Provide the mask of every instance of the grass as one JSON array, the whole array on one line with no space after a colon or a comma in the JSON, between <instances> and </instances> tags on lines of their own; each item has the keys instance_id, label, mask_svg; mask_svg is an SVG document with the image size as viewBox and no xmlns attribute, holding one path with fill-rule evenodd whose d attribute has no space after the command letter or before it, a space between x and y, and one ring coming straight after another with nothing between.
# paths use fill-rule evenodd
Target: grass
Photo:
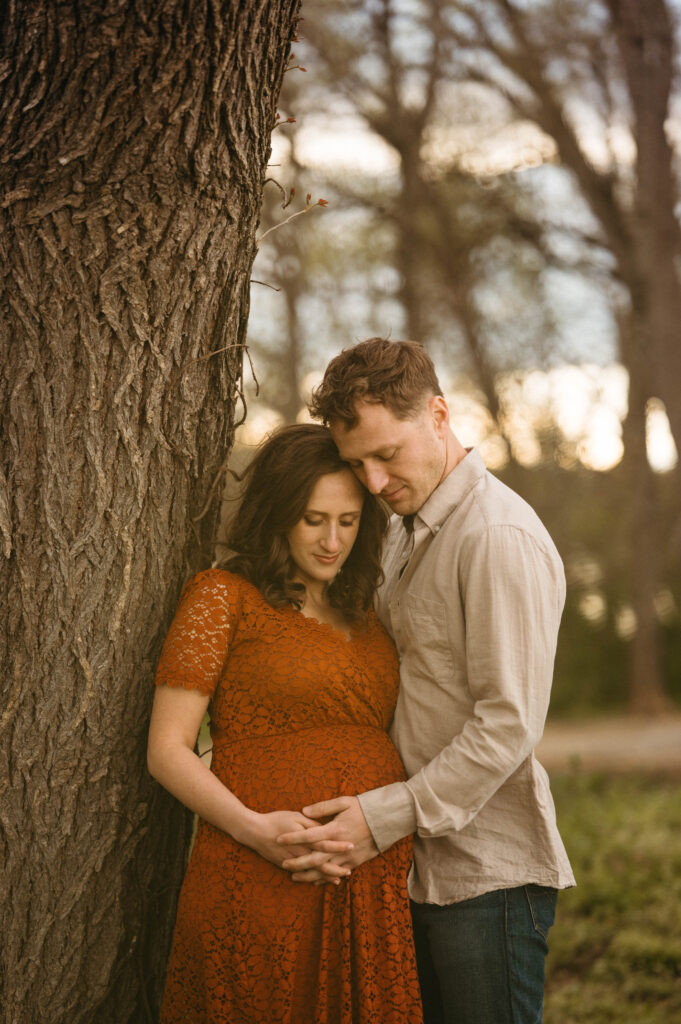
<instances>
[{"instance_id":1,"label":"grass","mask_svg":"<svg viewBox=\"0 0 681 1024\"><path fill-rule=\"evenodd\" d=\"M619 777L577 773L551 777L560 828L577 878L578 887L560 894L556 923L550 935L551 952L548 960L544 1024L677 1024L681 1019L681 787L677 781L635 775Z\"/></svg>"}]
</instances>

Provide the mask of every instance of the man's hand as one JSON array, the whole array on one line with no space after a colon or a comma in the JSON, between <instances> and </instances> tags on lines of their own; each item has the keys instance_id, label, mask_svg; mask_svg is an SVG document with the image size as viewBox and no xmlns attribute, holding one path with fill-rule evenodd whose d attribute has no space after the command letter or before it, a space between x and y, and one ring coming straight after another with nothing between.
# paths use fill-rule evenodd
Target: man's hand
<instances>
[{"instance_id":1,"label":"man's hand","mask_svg":"<svg viewBox=\"0 0 681 1024\"><path fill-rule=\"evenodd\" d=\"M378 852L356 796L335 798L304 808L303 813L308 819L331 818L326 824L307 827L301 832L279 834L277 842L284 846L310 846L310 853L287 857L280 866L290 871L294 880L312 882L328 881L339 876L339 872L347 876L351 869L377 856ZM347 846L344 852L340 851L339 843L343 843Z\"/></svg>"}]
</instances>

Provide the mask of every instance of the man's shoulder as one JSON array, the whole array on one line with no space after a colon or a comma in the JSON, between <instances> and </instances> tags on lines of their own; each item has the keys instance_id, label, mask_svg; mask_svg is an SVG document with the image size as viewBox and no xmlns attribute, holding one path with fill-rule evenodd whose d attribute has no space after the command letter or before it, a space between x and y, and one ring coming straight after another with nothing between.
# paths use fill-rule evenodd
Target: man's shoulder
<instances>
[{"instance_id":1,"label":"man's shoulder","mask_svg":"<svg viewBox=\"0 0 681 1024\"><path fill-rule=\"evenodd\" d=\"M538 545L553 557L557 554L553 540L537 513L523 497L489 471L485 471L466 497L460 508L460 516L450 516L444 527L449 539L460 549L477 543L483 535L512 535Z\"/></svg>"},{"instance_id":2,"label":"man's shoulder","mask_svg":"<svg viewBox=\"0 0 681 1024\"><path fill-rule=\"evenodd\" d=\"M528 529L538 526L544 528L537 513L527 501L518 493L493 474L487 470L470 493L470 499L468 512L473 528L476 524L481 528L497 526L507 526Z\"/></svg>"}]
</instances>

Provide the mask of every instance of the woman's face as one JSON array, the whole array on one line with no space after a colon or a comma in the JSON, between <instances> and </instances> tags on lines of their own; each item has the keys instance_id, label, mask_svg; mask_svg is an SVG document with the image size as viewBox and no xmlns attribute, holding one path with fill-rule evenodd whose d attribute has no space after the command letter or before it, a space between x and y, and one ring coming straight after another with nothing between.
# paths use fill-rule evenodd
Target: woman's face
<instances>
[{"instance_id":1,"label":"woman's face","mask_svg":"<svg viewBox=\"0 0 681 1024\"><path fill-rule=\"evenodd\" d=\"M306 585L311 582L331 583L350 553L358 532L363 502L362 488L352 472L348 469L322 476L317 481L311 493L303 517L286 533L291 555L297 567L296 579Z\"/></svg>"}]
</instances>

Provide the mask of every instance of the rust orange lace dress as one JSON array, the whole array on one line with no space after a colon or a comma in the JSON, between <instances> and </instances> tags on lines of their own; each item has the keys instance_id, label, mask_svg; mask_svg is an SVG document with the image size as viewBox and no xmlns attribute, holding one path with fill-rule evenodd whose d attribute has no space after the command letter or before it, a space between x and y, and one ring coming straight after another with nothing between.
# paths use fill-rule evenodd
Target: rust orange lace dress
<instances>
[{"instance_id":1,"label":"rust orange lace dress","mask_svg":"<svg viewBox=\"0 0 681 1024\"><path fill-rule=\"evenodd\" d=\"M409 839L354 870L339 886L292 882L288 874L201 819L181 893L161 1017L162 1024L419 1024L422 1020L405 882L412 852ZM211 696L212 770L247 806L257 811L296 810L321 799L353 794L404 778L403 767L387 733L397 694L398 668L394 647L375 616L350 637L291 608L272 609L256 588L242 578L220 569L201 573L187 584L164 647L155 682L191 688Z\"/></svg>"}]
</instances>

